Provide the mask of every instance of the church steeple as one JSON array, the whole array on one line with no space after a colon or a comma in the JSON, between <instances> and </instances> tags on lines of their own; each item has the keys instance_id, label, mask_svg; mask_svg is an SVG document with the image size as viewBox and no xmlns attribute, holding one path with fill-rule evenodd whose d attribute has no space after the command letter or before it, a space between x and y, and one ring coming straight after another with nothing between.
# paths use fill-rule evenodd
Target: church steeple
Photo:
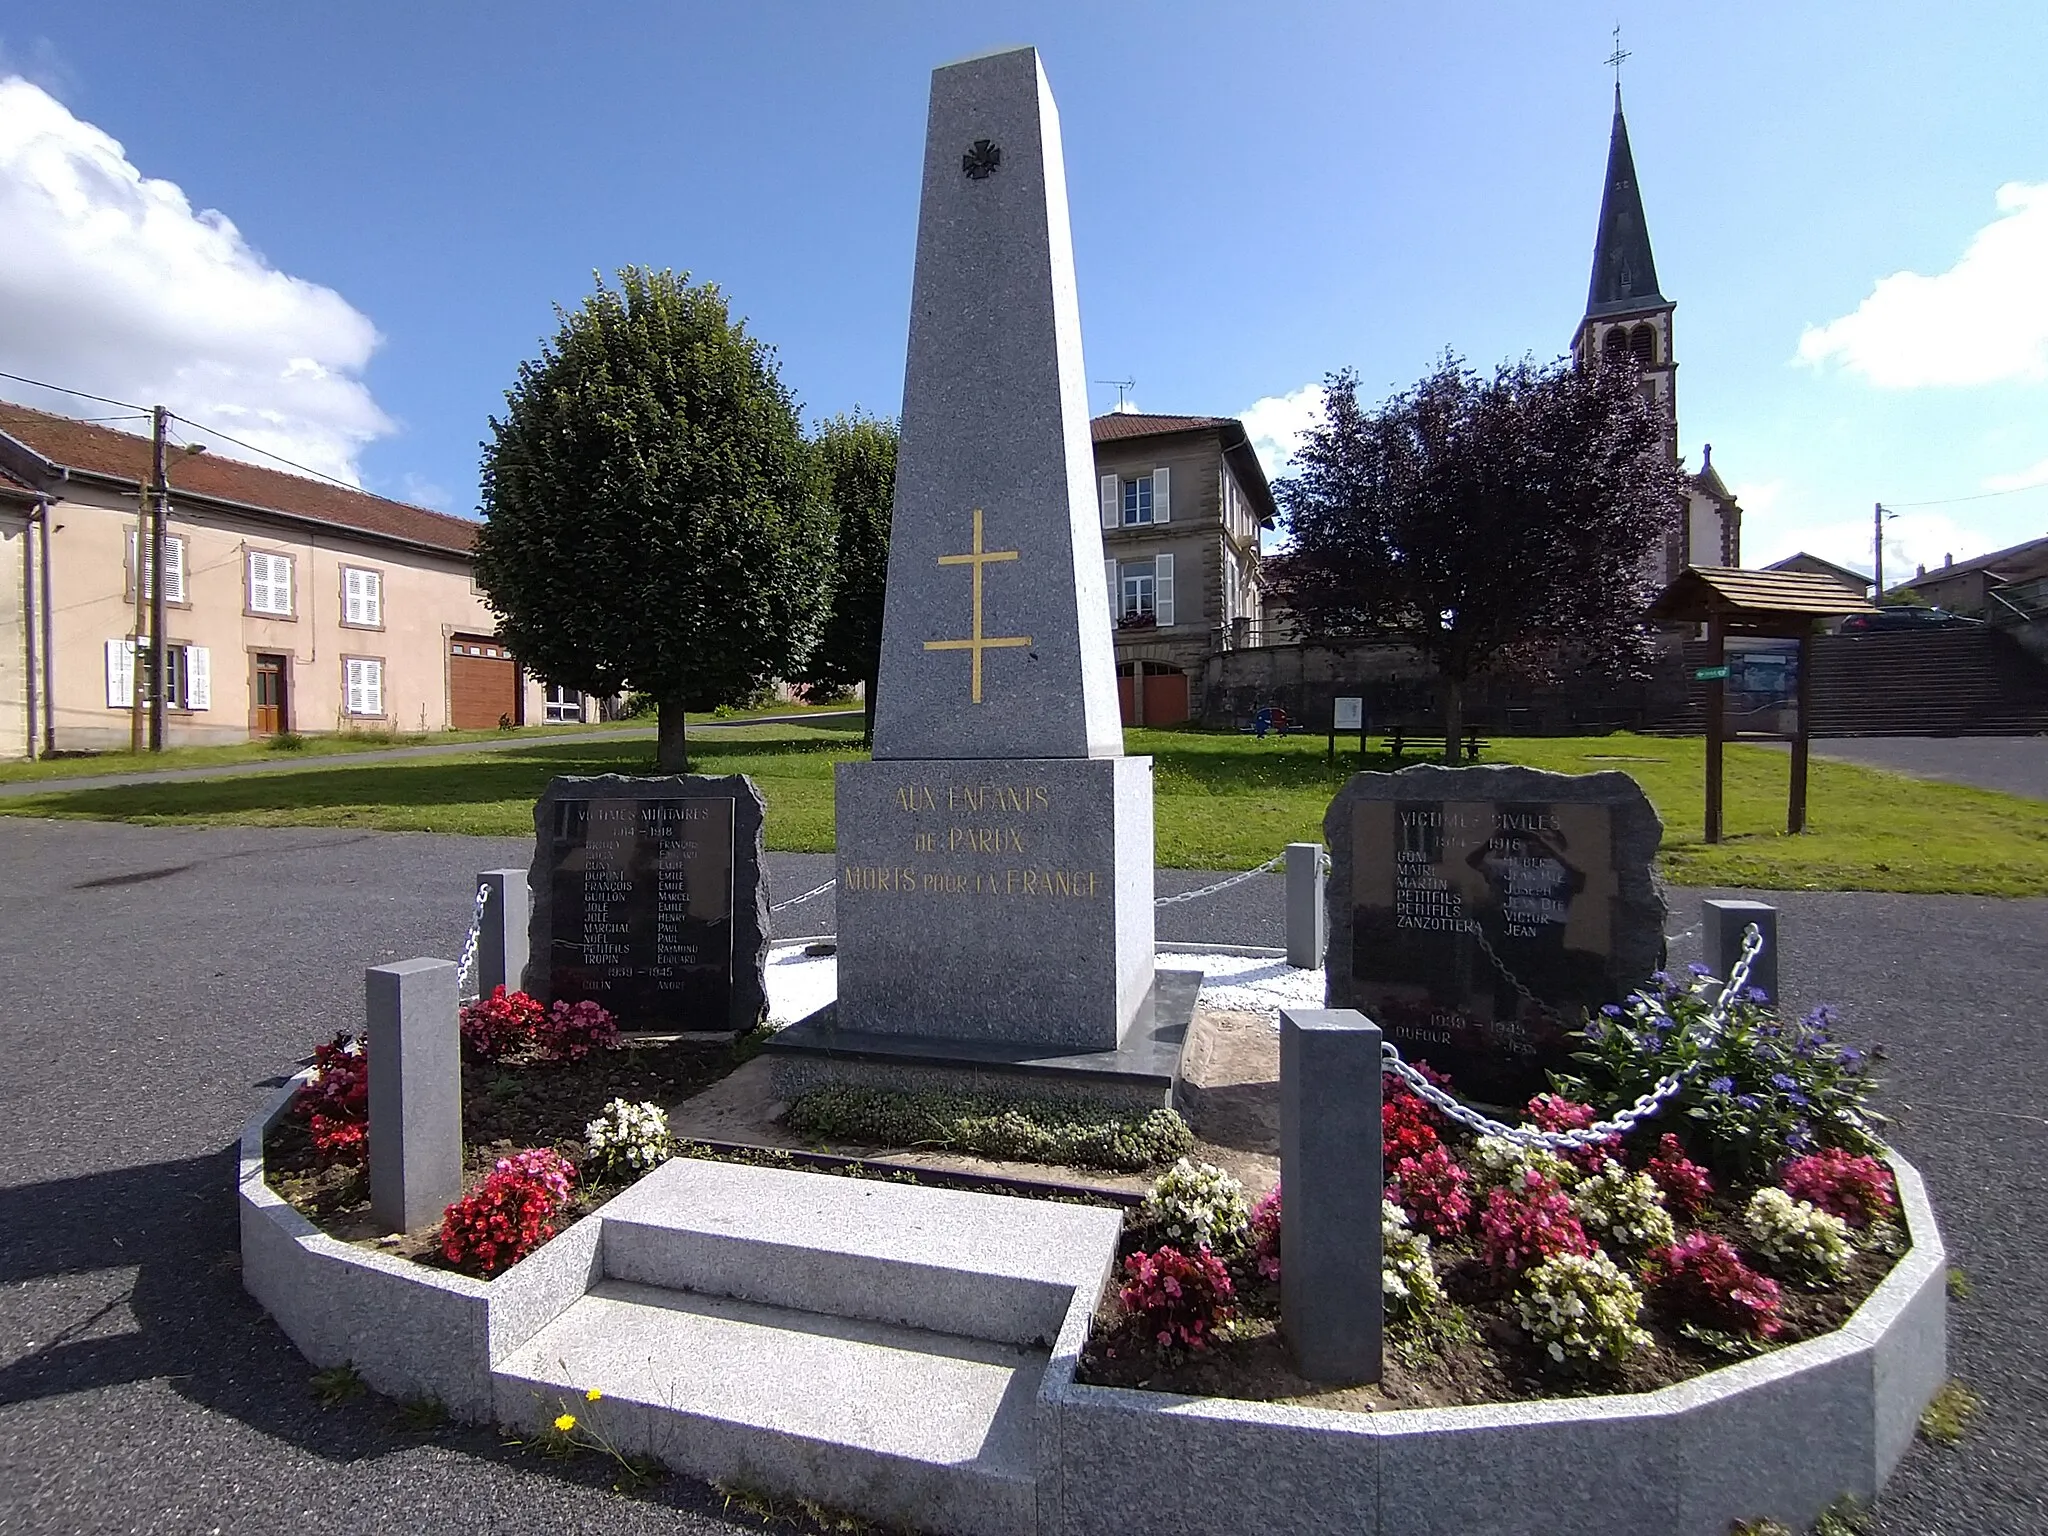
<instances>
[{"instance_id":1,"label":"church steeple","mask_svg":"<svg viewBox=\"0 0 2048 1536\"><path fill-rule=\"evenodd\" d=\"M1617 81L1608 161L1589 291L1587 318L1648 309L1665 303L1660 292L1622 105L1620 86Z\"/></svg>"}]
</instances>

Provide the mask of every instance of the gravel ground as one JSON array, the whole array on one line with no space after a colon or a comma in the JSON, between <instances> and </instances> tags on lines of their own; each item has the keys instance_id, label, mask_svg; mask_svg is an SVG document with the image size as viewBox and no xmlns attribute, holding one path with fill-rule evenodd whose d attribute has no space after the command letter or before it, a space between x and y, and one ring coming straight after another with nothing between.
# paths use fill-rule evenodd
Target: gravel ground
<instances>
[{"instance_id":1,"label":"gravel ground","mask_svg":"<svg viewBox=\"0 0 2048 1536\"><path fill-rule=\"evenodd\" d=\"M0 1531L723 1532L758 1528L723 1516L717 1495L673 1479L650 1494L623 1498L572 1465L540 1465L483 1431L409 1432L375 1399L322 1411L308 1395L309 1368L239 1288L231 1144L245 1118L318 1037L358 1022L362 966L420 953L454 954L477 869L526 861L520 842L334 831L170 829L10 820L0 824L0 883L8 926L0 976ZM1982 1423L1956 1452L1916 1446L1879 1509L1885 1536L2034 1536L2048 1527L2048 1393L2038 1341L2048 1295L2036 1229L2048 1187L2048 1066L2036 1048L2048 951L2048 901L1794 893L1778 896L1795 1003L1827 998L1844 1006L1854 1038L1891 1047L1898 1142L1926 1173L1952 1247L1976 1294L1952 1309L1951 1364L1987 1401ZM1161 910L1161 938L1278 944L1280 877L1266 875L1218 896ZM826 856L771 856L775 891L793 896L829 876ZM785 914L783 933L829 932L829 894ZM1678 891L1674 959L1688 958L1699 892ZM1162 894L1204 883L1190 871L1161 875Z\"/></svg>"}]
</instances>

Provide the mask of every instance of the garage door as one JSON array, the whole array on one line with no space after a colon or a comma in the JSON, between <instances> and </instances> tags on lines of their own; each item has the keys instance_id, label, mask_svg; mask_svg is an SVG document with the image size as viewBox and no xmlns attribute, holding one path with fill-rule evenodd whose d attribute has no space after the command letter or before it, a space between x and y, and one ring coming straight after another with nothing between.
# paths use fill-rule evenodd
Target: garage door
<instances>
[{"instance_id":1,"label":"garage door","mask_svg":"<svg viewBox=\"0 0 2048 1536\"><path fill-rule=\"evenodd\" d=\"M451 725L457 729L494 729L504 720L520 724L518 669L509 650L492 637L452 636L449 668Z\"/></svg>"}]
</instances>

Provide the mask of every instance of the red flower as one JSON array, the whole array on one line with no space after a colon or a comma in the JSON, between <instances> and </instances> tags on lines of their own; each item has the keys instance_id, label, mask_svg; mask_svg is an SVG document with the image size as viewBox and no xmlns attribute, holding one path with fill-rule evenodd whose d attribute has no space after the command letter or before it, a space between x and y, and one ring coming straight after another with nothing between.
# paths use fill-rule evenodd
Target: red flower
<instances>
[{"instance_id":1,"label":"red flower","mask_svg":"<svg viewBox=\"0 0 2048 1536\"><path fill-rule=\"evenodd\" d=\"M1441 1239L1461 1235L1470 1221L1473 1208L1469 1193L1470 1175L1439 1145L1416 1157L1403 1158L1397 1163L1386 1194L1419 1226Z\"/></svg>"},{"instance_id":2,"label":"red flower","mask_svg":"<svg viewBox=\"0 0 2048 1536\"><path fill-rule=\"evenodd\" d=\"M1595 1250L1558 1183L1531 1169L1520 1185L1492 1189L1479 1218L1481 1250L1489 1266L1499 1273L1512 1275L1559 1254L1590 1256Z\"/></svg>"},{"instance_id":3,"label":"red flower","mask_svg":"<svg viewBox=\"0 0 2048 1536\"><path fill-rule=\"evenodd\" d=\"M1570 1100L1553 1093L1541 1093L1528 1100L1526 1115L1541 1131L1550 1132L1584 1129L1598 1122L1598 1112L1593 1106ZM1571 1148L1563 1153L1568 1159L1589 1172L1597 1172L1607 1159L1619 1156L1620 1142L1618 1137L1611 1136L1587 1146Z\"/></svg>"},{"instance_id":4,"label":"red flower","mask_svg":"<svg viewBox=\"0 0 2048 1536\"><path fill-rule=\"evenodd\" d=\"M316 1152L323 1162L361 1163L367 1155L367 1053L364 1044L346 1031L328 1042L315 1047L312 1074L294 1095L292 1109L306 1121Z\"/></svg>"},{"instance_id":5,"label":"red flower","mask_svg":"<svg viewBox=\"0 0 2048 1536\"><path fill-rule=\"evenodd\" d=\"M534 1025L534 1038L543 1055L552 1061L580 1062L597 1049L617 1049L621 1043L614 1017L598 1003L586 999L573 1004L558 999L544 1017Z\"/></svg>"},{"instance_id":6,"label":"red flower","mask_svg":"<svg viewBox=\"0 0 2048 1536\"><path fill-rule=\"evenodd\" d=\"M1875 1157L1854 1155L1840 1148L1828 1148L1818 1153L1793 1159L1784 1166L1779 1185L1795 1199L1803 1200L1860 1228L1890 1215L1896 1206L1890 1173Z\"/></svg>"},{"instance_id":7,"label":"red flower","mask_svg":"<svg viewBox=\"0 0 2048 1536\"><path fill-rule=\"evenodd\" d=\"M1713 1184L1706 1170L1686 1157L1676 1136L1668 1132L1660 1138L1657 1154L1648 1161L1645 1170L1664 1193L1668 1205L1677 1214L1687 1217L1696 1217L1713 1193Z\"/></svg>"},{"instance_id":8,"label":"red flower","mask_svg":"<svg viewBox=\"0 0 2048 1536\"><path fill-rule=\"evenodd\" d=\"M575 1176L573 1166L560 1154L548 1149L529 1149L498 1161L490 1175L473 1191L446 1209L440 1233L441 1252L452 1265L487 1278L512 1265L555 1235L554 1219L567 1200Z\"/></svg>"},{"instance_id":9,"label":"red flower","mask_svg":"<svg viewBox=\"0 0 2048 1536\"><path fill-rule=\"evenodd\" d=\"M1138 1328L1164 1348L1179 1347L1194 1351L1206 1349L1216 1326L1230 1318L1233 1287L1226 1267L1205 1247L1189 1255L1168 1244L1149 1254L1141 1251L1128 1256L1124 1262L1125 1282L1117 1294Z\"/></svg>"},{"instance_id":10,"label":"red flower","mask_svg":"<svg viewBox=\"0 0 2048 1536\"><path fill-rule=\"evenodd\" d=\"M546 1013L539 1001L522 991L509 992L502 984L495 987L489 996L464 1005L459 1009L459 1026L463 1044L476 1056L486 1060L497 1059L531 1040Z\"/></svg>"},{"instance_id":11,"label":"red flower","mask_svg":"<svg viewBox=\"0 0 2048 1536\"><path fill-rule=\"evenodd\" d=\"M1781 1332L1780 1293L1776 1283L1745 1265L1733 1247L1719 1236L1696 1232L1651 1255L1646 1271L1646 1282L1659 1304L1676 1317L1722 1331L1769 1339Z\"/></svg>"}]
</instances>

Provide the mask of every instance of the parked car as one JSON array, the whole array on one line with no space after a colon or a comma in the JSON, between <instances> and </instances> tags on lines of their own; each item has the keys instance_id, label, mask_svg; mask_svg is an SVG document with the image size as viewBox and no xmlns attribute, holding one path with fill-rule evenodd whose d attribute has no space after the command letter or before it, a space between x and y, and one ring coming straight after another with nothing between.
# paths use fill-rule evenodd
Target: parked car
<instances>
[{"instance_id":1,"label":"parked car","mask_svg":"<svg viewBox=\"0 0 2048 1536\"><path fill-rule=\"evenodd\" d=\"M1843 633L1876 631L1921 630L1978 626L1986 621L1955 613L1938 607L1896 605L1883 607L1872 613L1855 613L1846 617L1840 625Z\"/></svg>"}]
</instances>

